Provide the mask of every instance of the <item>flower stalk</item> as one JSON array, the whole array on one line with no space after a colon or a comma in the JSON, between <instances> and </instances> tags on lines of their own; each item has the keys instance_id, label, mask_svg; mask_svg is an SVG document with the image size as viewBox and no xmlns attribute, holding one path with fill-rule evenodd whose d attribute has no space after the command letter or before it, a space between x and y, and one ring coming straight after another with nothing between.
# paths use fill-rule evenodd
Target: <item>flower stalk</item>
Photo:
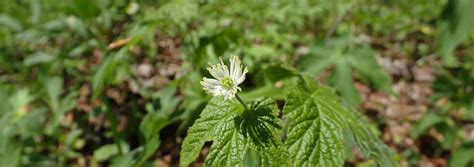
<instances>
[{"instance_id":1,"label":"flower stalk","mask_svg":"<svg viewBox=\"0 0 474 167\"><path fill-rule=\"evenodd\" d=\"M235 96L238 101L243 105L245 109L248 109L247 105L245 103L237 93Z\"/></svg>"}]
</instances>

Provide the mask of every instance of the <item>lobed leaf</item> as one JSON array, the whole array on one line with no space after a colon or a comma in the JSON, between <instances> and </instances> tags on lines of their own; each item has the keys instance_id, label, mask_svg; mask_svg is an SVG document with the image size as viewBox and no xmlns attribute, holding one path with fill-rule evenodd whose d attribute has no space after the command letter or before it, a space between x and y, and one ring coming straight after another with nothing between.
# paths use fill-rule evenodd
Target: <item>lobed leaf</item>
<instances>
[{"instance_id":1,"label":"lobed leaf","mask_svg":"<svg viewBox=\"0 0 474 167\"><path fill-rule=\"evenodd\" d=\"M294 89L293 93L289 95L287 102L284 108L284 117L289 120L287 121L288 131L286 144L289 150L290 158L293 166L309 166L313 165L320 166L343 166L345 151L342 141L343 141L342 128L342 118L337 113L340 109L332 107L339 107L336 105L330 105L330 102L323 96L321 96L321 89L317 89L312 91L308 91L299 86Z\"/></svg>"},{"instance_id":2,"label":"lobed leaf","mask_svg":"<svg viewBox=\"0 0 474 167\"><path fill-rule=\"evenodd\" d=\"M314 46L309 54L303 57L300 62L300 69L305 73L312 75L316 75L331 68L333 73L330 76L331 85L337 89L348 103L354 106L358 105L361 101L359 93L353 85L354 80L353 73L357 72L358 79L362 80L374 85L376 89L384 91L388 93L393 93L391 86L391 78L377 62L374 51L372 51L370 47L365 45L359 46L352 42L350 36L344 36L330 40L325 43Z\"/></svg>"},{"instance_id":3,"label":"lobed leaf","mask_svg":"<svg viewBox=\"0 0 474 167\"><path fill-rule=\"evenodd\" d=\"M304 83L300 83L292 89L293 91L288 98L284 110L284 117L287 121L288 131L286 144L288 148L292 166L341 166L344 164L345 152L345 147L343 143L345 137L353 137L363 153L367 156L373 158L380 164L384 166L395 166L390 158L390 150L385 146L378 139L370 130L365 120L361 118L361 115L343 105L333 90L327 87ZM345 129L350 131L351 136L344 136Z\"/></svg>"},{"instance_id":4,"label":"lobed leaf","mask_svg":"<svg viewBox=\"0 0 474 167\"><path fill-rule=\"evenodd\" d=\"M365 156L374 159L380 166L387 167L392 167L396 166L392 159L392 150L387 146L381 142L375 134L374 135L368 126L367 127L368 122L361 114L355 111L348 111L346 117L351 131L357 145Z\"/></svg>"},{"instance_id":5,"label":"lobed leaf","mask_svg":"<svg viewBox=\"0 0 474 167\"><path fill-rule=\"evenodd\" d=\"M196 159L200 152L202 147L206 141L213 141L209 154L206 158L205 166L244 166L244 158L248 151L254 152L256 156L257 162L260 166L278 166L287 164L285 157L286 152L280 140L281 132L281 123L277 117L278 111L275 104L272 100L268 99L257 100L250 105L248 110L235 101L225 101L221 98L213 98L202 112L199 119L197 119L195 123L188 131L188 135L183 142L180 161L181 165L188 165ZM253 153L249 152L250 156Z\"/></svg>"}]
</instances>

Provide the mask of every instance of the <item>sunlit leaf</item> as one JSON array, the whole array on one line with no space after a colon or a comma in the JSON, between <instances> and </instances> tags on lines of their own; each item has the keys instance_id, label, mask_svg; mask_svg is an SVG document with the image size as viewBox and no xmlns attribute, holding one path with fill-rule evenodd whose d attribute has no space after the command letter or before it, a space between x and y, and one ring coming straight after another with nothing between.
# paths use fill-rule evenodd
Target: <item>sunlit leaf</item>
<instances>
[{"instance_id":1,"label":"sunlit leaf","mask_svg":"<svg viewBox=\"0 0 474 167\"><path fill-rule=\"evenodd\" d=\"M201 116L188 131L188 134L183 143L181 152L180 165L187 165L194 161L206 141L213 141L209 154L206 158L205 164L209 166L223 165L230 166L243 166L244 158L248 149L255 151L257 155L258 164L265 166L285 165L287 162L284 158L286 152L281 145L279 140L281 125L277 118L277 111L276 106L270 99L258 100L250 104L250 109L246 110L236 101L225 101L220 98L213 98L201 114Z\"/></svg>"},{"instance_id":2,"label":"sunlit leaf","mask_svg":"<svg viewBox=\"0 0 474 167\"><path fill-rule=\"evenodd\" d=\"M345 159L345 154L344 137L351 137L355 138L356 143L366 156L374 159L380 164L394 166L393 161L391 161L390 153L389 149L384 146L370 130L363 119L354 111L347 108L339 99L332 89L322 86L315 85L311 82L304 81L304 83L298 83L293 89L284 108L284 117L287 121L288 130L286 145L288 145L291 162L293 166L342 166ZM343 130L349 130L353 134L350 136L344 136Z\"/></svg>"}]
</instances>

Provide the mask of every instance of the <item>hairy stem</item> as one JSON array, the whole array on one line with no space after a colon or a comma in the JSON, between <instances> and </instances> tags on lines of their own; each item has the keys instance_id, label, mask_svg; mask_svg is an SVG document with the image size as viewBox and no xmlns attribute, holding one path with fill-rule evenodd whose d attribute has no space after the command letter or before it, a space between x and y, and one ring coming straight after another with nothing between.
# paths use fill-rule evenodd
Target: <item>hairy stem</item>
<instances>
[{"instance_id":1,"label":"hairy stem","mask_svg":"<svg viewBox=\"0 0 474 167\"><path fill-rule=\"evenodd\" d=\"M245 103L240 97L237 93L236 95L236 99L246 108L244 109L248 109L246 104Z\"/></svg>"}]
</instances>

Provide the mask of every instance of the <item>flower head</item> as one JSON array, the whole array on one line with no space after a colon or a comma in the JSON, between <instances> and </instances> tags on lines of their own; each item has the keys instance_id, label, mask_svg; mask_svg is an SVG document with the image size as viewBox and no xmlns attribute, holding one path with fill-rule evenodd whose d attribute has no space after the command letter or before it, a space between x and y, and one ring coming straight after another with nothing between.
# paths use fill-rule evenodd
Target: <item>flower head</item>
<instances>
[{"instance_id":1,"label":"flower head","mask_svg":"<svg viewBox=\"0 0 474 167\"><path fill-rule=\"evenodd\" d=\"M242 70L243 67L240 60L238 56L232 55L230 59L230 69L225 65L221 58L219 64L212 65L206 69L210 72L209 73L216 79L204 77L200 83L205 91L210 94L214 96L222 96L226 100L234 98L236 93L242 89L237 86L245 80L245 74L248 72L246 68Z\"/></svg>"}]
</instances>

